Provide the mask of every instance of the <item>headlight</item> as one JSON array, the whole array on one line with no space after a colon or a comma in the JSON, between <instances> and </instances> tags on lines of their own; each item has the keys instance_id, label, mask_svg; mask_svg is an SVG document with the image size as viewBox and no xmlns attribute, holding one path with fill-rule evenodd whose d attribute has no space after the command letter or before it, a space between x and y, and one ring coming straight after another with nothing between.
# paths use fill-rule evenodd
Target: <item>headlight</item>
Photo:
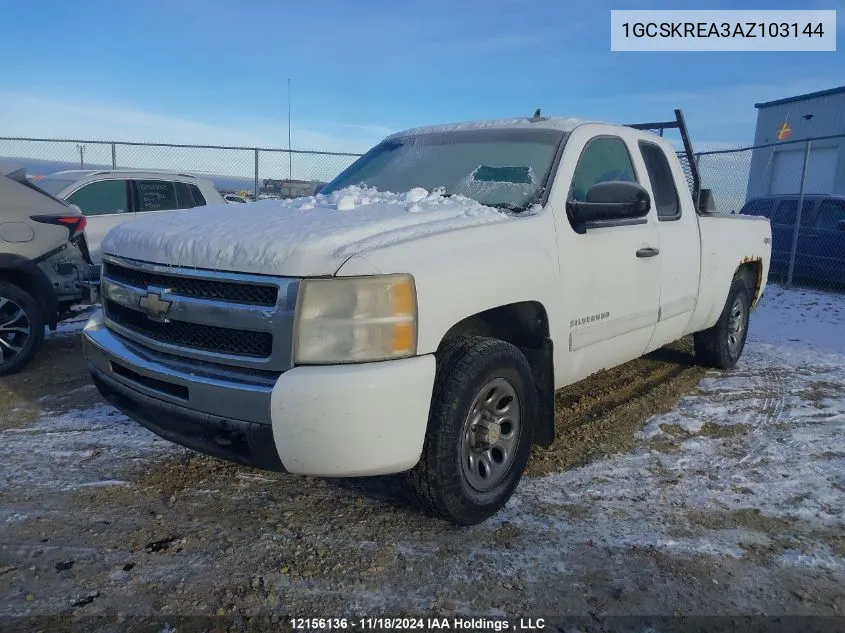
<instances>
[{"instance_id":1,"label":"headlight","mask_svg":"<svg viewBox=\"0 0 845 633\"><path fill-rule=\"evenodd\" d=\"M301 283L296 310L294 333L294 363L299 364L326 364L374 361L408 357L416 354L417 330L416 292L413 277L403 274L324 279L305 279Z\"/></svg>"}]
</instances>

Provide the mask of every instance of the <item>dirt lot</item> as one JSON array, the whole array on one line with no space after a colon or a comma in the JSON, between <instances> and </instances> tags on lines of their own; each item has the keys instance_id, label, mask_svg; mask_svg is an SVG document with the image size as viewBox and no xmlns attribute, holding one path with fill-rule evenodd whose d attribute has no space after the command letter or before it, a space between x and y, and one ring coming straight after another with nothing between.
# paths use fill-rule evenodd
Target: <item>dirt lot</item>
<instances>
[{"instance_id":1,"label":"dirt lot","mask_svg":"<svg viewBox=\"0 0 845 633\"><path fill-rule=\"evenodd\" d=\"M832 331L845 330L845 301L775 292L752 322L752 335L740 366L733 373L708 373L692 364L689 340L557 393L558 437L552 451L537 450L527 475L507 509L481 526L463 530L423 516L407 505L397 479L323 480L256 471L201 456L160 440L102 403L89 382L79 348L79 333L71 330L49 336L43 353L25 372L0 382L0 621L12 626L15 616L249 616L269 627L289 616L456 615L524 617L585 616L594 623L619 614L680 615L845 615L845 349L824 349L829 336L784 347L776 324L793 322L792 305L807 319L825 319ZM86 620L86 630L109 630L104 621Z\"/></svg>"}]
</instances>

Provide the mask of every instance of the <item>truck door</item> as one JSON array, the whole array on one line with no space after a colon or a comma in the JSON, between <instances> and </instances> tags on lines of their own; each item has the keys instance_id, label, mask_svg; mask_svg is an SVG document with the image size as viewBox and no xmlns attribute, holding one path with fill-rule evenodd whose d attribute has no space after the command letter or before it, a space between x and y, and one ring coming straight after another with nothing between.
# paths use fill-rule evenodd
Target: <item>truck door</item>
<instances>
[{"instance_id":1,"label":"truck door","mask_svg":"<svg viewBox=\"0 0 845 633\"><path fill-rule=\"evenodd\" d=\"M634 135L616 127L606 126L607 133L589 132L605 126L590 125L576 129L569 139L559 168L554 206L558 238L562 299L566 322L556 333L557 366L563 382L578 380L601 369L612 367L642 355L652 337L658 313L661 258L658 251L659 234L652 211L647 218L620 221L580 232L571 224L565 205L570 200L585 201L588 188L600 182L619 180L642 183L646 177L636 167L631 155L638 151Z\"/></svg>"},{"instance_id":2,"label":"truck door","mask_svg":"<svg viewBox=\"0 0 845 633\"><path fill-rule=\"evenodd\" d=\"M686 178L677 159L670 160L662 146L657 143L640 140L638 144L648 181L643 185L650 191L658 225L661 263L660 272L660 295L658 319L654 334L647 351L652 351L682 337L693 314L698 294L701 256L698 224L691 197L685 188Z\"/></svg>"}]
</instances>

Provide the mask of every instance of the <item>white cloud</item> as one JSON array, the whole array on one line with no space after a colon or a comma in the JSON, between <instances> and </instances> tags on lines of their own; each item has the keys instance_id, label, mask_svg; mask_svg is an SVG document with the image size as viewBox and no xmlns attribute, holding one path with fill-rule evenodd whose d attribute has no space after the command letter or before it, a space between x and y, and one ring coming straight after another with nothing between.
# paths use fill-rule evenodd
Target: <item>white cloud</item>
<instances>
[{"instance_id":1,"label":"white cloud","mask_svg":"<svg viewBox=\"0 0 845 633\"><path fill-rule=\"evenodd\" d=\"M234 146L240 147L287 148L288 132L286 120L233 119L228 121L211 122L147 111L121 104L90 102L5 91L0 91L0 136ZM247 176L254 174L254 157L252 152L130 147L118 146L118 164L122 167L142 167L160 169L186 169L201 173ZM361 153L393 131L386 126L350 123L315 123L316 128L293 126L291 132L293 149ZM8 156L69 161L79 160L75 144L17 143L5 142L0 152ZM351 162L352 158L339 156L312 156L295 154L293 158L293 178L331 178ZM261 153L260 158L260 177L288 177L289 164L287 153ZM86 161L91 164L111 162L111 147L92 144L85 147Z\"/></svg>"},{"instance_id":2,"label":"white cloud","mask_svg":"<svg viewBox=\"0 0 845 633\"><path fill-rule=\"evenodd\" d=\"M283 148L287 147L287 121L250 119L214 123L146 111L120 104L89 102L0 91L0 134L7 136L28 136L58 138L76 138L100 140L136 141ZM392 130L383 126L347 124L334 124L347 128L349 133L340 135L296 126L292 128L293 145L295 149L349 152L363 152Z\"/></svg>"}]
</instances>

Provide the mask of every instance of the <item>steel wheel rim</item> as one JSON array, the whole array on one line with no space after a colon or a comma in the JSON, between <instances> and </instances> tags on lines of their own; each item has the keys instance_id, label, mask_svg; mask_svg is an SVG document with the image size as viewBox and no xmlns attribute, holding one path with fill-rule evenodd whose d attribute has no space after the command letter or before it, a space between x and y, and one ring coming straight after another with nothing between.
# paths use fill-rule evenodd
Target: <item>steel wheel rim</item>
<instances>
[{"instance_id":1,"label":"steel wheel rim","mask_svg":"<svg viewBox=\"0 0 845 633\"><path fill-rule=\"evenodd\" d=\"M14 301L6 297L0 296L0 364L9 362L23 350L28 342L31 335L31 323L24 309Z\"/></svg>"},{"instance_id":2,"label":"steel wheel rim","mask_svg":"<svg viewBox=\"0 0 845 633\"><path fill-rule=\"evenodd\" d=\"M462 427L460 453L463 474L468 484L477 491L482 492L488 491L502 481L508 472L515 458L521 432L521 409L519 399L515 388L511 382L503 378L494 378L488 382L476 393Z\"/></svg>"},{"instance_id":3,"label":"steel wheel rim","mask_svg":"<svg viewBox=\"0 0 845 633\"><path fill-rule=\"evenodd\" d=\"M738 351L742 341L745 328L745 305L741 297L737 297L731 307L728 325L728 346L731 354L735 356Z\"/></svg>"}]
</instances>

